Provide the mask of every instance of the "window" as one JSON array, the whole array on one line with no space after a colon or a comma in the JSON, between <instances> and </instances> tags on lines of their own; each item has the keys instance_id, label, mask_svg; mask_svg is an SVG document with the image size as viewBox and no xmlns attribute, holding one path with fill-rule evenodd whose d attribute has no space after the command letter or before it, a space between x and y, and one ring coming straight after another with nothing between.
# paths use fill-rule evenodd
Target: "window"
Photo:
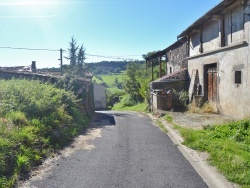
<instances>
[{"instance_id":1,"label":"window","mask_svg":"<svg viewBox=\"0 0 250 188\"><path fill-rule=\"evenodd\" d=\"M241 84L241 71L235 71L235 84Z\"/></svg>"}]
</instances>

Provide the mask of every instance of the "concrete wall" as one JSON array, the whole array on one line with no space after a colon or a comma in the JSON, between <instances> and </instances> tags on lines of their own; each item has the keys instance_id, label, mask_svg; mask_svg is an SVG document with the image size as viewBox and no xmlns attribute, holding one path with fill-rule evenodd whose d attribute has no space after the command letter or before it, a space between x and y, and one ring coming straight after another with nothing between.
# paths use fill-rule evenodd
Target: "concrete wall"
<instances>
[{"instance_id":1,"label":"concrete wall","mask_svg":"<svg viewBox=\"0 0 250 188\"><path fill-rule=\"evenodd\" d=\"M200 48L200 36L201 34L198 30L197 32L193 32L190 36L190 42L189 46L190 46L189 52L190 50L189 54L190 52L189 56L191 56L191 57L195 55L200 54L199 50Z\"/></svg>"},{"instance_id":2,"label":"concrete wall","mask_svg":"<svg viewBox=\"0 0 250 188\"><path fill-rule=\"evenodd\" d=\"M104 86L98 84L94 84L94 99L95 109L106 109L106 94L105 90L106 90Z\"/></svg>"},{"instance_id":3,"label":"concrete wall","mask_svg":"<svg viewBox=\"0 0 250 188\"><path fill-rule=\"evenodd\" d=\"M220 22L217 20L209 20L204 26L202 30L202 35L203 49L203 53L216 49L220 48L220 33L219 26Z\"/></svg>"},{"instance_id":4,"label":"concrete wall","mask_svg":"<svg viewBox=\"0 0 250 188\"><path fill-rule=\"evenodd\" d=\"M202 88L202 95L205 95L204 80L205 71L204 70L205 65L217 63L217 74L218 78L217 83L218 86L217 91L217 109L223 114L238 118L250 117L250 48L249 44L250 40L250 27L249 16L246 15L243 19L243 11L242 4L225 13L224 17L225 19L225 30L226 42L224 47L218 47L218 41L220 41L220 34L218 34L218 28L216 28L216 21L203 28L203 37L206 33L207 44L204 43L204 52L201 54L196 52L191 46L197 43L193 42L196 41L198 36L190 33L191 39L190 50L192 50L188 62L188 70L190 77L193 69L198 69L199 82ZM241 76L242 84L235 84L235 71L241 71ZM227 19L229 18L233 18L233 33L229 33L230 23L232 22ZM243 27L243 20L247 21L246 22ZM211 36L217 36L217 37L208 38ZM232 13L232 17L228 15Z\"/></svg>"},{"instance_id":5,"label":"concrete wall","mask_svg":"<svg viewBox=\"0 0 250 188\"><path fill-rule=\"evenodd\" d=\"M198 28L193 30L190 34L190 44L189 48L190 52L190 56L198 55L202 53L207 52L218 49L222 46L227 46L238 43L244 39L244 22L245 18L243 12L244 10L243 5L236 2L234 6L230 9L226 11L222 11L219 15L215 15L205 22Z\"/></svg>"},{"instance_id":6,"label":"concrete wall","mask_svg":"<svg viewBox=\"0 0 250 188\"><path fill-rule=\"evenodd\" d=\"M244 21L243 12L243 6L241 5L239 6L237 6L231 10L227 12L223 15L224 21L225 42L225 46L227 46L238 42L243 40L244 38L244 33L243 28L244 24L243 19Z\"/></svg>"}]
</instances>

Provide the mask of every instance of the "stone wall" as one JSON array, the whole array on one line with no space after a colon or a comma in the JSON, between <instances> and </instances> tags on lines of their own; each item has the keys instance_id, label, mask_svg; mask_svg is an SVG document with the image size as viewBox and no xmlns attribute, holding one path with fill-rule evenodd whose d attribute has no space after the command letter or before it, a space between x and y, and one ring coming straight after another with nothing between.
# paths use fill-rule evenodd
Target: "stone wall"
<instances>
[{"instance_id":1,"label":"stone wall","mask_svg":"<svg viewBox=\"0 0 250 188\"><path fill-rule=\"evenodd\" d=\"M182 68L187 68L187 62L185 60L188 56L188 50L187 43L185 42L181 43L179 43L175 45L168 51L166 55L167 67L167 74L174 72L181 69Z\"/></svg>"},{"instance_id":2,"label":"stone wall","mask_svg":"<svg viewBox=\"0 0 250 188\"><path fill-rule=\"evenodd\" d=\"M75 92L80 99L80 107L83 115L91 116L94 112L94 97L93 84L90 78L84 79L85 78L80 78L75 80L77 90ZM0 79L14 79L12 78L18 79L22 79L39 80L43 82L47 82L48 81L52 83L53 84L63 79L63 77L51 75L43 74L39 74L24 72L15 72L1 71L0 69Z\"/></svg>"}]
</instances>

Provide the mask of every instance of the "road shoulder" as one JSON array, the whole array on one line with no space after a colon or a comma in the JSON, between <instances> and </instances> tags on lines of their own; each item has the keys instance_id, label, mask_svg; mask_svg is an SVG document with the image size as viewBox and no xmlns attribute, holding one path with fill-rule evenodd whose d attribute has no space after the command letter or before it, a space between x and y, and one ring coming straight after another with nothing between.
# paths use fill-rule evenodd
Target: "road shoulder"
<instances>
[{"instance_id":1,"label":"road shoulder","mask_svg":"<svg viewBox=\"0 0 250 188\"><path fill-rule=\"evenodd\" d=\"M168 131L167 134L169 137L178 148L183 155L190 163L193 167L206 183L208 187L219 188L235 188L239 187L237 185L230 182L221 174L220 174L216 168L210 165L209 166L208 159L207 161L209 155L207 153L203 152L199 152L195 150L189 148L182 144L183 140L178 130L173 128L173 125L161 119L161 121L165 127ZM159 118L157 118L151 115L153 114L148 114L148 115L152 120L156 120Z\"/></svg>"}]
</instances>

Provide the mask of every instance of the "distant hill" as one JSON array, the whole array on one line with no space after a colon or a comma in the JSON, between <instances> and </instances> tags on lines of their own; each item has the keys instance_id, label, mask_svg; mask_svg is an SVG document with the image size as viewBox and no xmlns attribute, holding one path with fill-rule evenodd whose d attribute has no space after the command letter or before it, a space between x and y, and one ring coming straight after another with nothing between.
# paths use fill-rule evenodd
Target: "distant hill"
<instances>
[{"instance_id":1,"label":"distant hill","mask_svg":"<svg viewBox=\"0 0 250 188\"><path fill-rule=\"evenodd\" d=\"M94 75L101 75L115 73L119 73L126 70L126 67L129 62L127 61L101 61L103 62L93 63L85 63L85 67L86 66L88 71L89 71ZM138 61L139 64L143 64L145 62L143 61Z\"/></svg>"}]
</instances>

